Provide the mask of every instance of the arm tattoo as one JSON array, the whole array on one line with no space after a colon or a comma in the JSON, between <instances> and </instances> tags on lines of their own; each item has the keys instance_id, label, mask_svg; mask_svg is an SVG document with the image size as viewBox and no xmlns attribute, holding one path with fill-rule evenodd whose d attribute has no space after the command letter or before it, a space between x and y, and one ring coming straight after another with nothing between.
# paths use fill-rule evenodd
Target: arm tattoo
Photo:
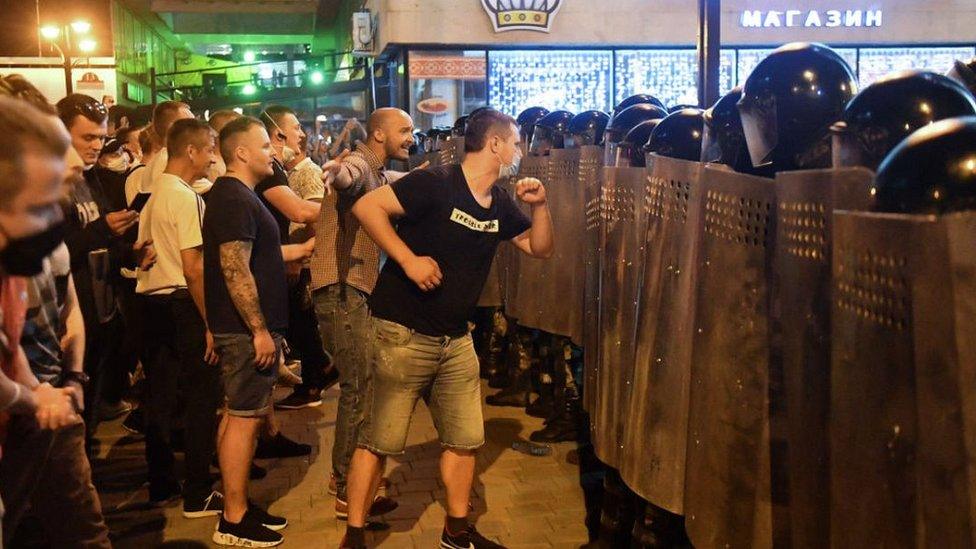
<instances>
[{"instance_id":1,"label":"arm tattoo","mask_svg":"<svg viewBox=\"0 0 976 549\"><path fill-rule=\"evenodd\" d=\"M235 307L252 333L252 334L267 330L265 319L262 313L255 280L249 266L252 247L252 241L233 241L221 244L219 248L221 269L230 295Z\"/></svg>"}]
</instances>

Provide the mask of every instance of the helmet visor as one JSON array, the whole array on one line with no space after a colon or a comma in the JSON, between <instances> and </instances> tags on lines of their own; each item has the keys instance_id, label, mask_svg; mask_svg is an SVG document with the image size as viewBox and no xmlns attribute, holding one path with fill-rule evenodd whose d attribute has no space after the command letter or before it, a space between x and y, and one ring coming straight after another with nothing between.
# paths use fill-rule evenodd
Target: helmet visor
<instances>
[{"instance_id":1,"label":"helmet visor","mask_svg":"<svg viewBox=\"0 0 976 549\"><path fill-rule=\"evenodd\" d=\"M747 145L751 161L754 167L759 167L773 163L772 155L779 142L779 134L777 124L777 115L775 101L770 100L765 104L741 101L738 104Z\"/></svg>"},{"instance_id":2,"label":"helmet visor","mask_svg":"<svg viewBox=\"0 0 976 549\"><path fill-rule=\"evenodd\" d=\"M705 124L703 133L702 144L701 162L708 163L719 163L723 160L721 147L717 138L716 133L709 124Z\"/></svg>"},{"instance_id":3,"label":"helmet visor","mask_svg":"<svg viewBox=\"0 0 976 549\"><path fill-rule=\"evenodd\" d=\"M644 167L645 163L644 157L645 153L642 145L637 145L625 142L617 144L615 148L615 160L613 164L617 168L636 167Z\"/></svg>"},{"instance_id":4,"label":"helmet visor","mask_svg":"<svg viewBox=\"0 0 976 549\"><path fill-rule=\"evenodd\" d=\"M534 131L529 149L530 154L537 156L543 156L548 155L550 150L557 147L557 145L561 148L562 143L557 143L557 133L551 128L537 126Z\"/></svg>"}]
</instances>

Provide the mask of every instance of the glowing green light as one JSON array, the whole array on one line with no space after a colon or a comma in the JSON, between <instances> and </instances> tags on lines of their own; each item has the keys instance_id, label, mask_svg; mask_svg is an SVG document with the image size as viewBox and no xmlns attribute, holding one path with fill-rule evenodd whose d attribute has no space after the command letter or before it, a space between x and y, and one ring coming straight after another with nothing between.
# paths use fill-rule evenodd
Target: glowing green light
<instances>
[{"instance_id":1,"label":"glowing green light","mask_svg":"<svg viewBox=\"0 0 976 549\"><path fill-rule=\"evenodd\" d=\"M247 96L254 95L257 91L257 89L255 85L251 84L247 84L243 86L242 93L245 95L249 95Z\"/></svg>"},{"instance_id":2,"label":"glowing green light","mask_svg":"<svg viewBox=\"0 0 976 549\"><path fill-rule=\"evenodd\" d=\"M243 59L245 63L251 63L255 61L256 57L256 56L255 52L251 51L246 51L243 55Z\"/></svg>"},{"instance_id":3,"label":"glowing green light","mask_svg":"<svg viewBox=\"0 0 976 549\"><path fill-rule=\"evenodd\" d=\"M312 84L317 85L321 84L324 80L324 76L322 72L318 71L313 71L310 75L310 80Z\"/></svg>"}]
</instances>

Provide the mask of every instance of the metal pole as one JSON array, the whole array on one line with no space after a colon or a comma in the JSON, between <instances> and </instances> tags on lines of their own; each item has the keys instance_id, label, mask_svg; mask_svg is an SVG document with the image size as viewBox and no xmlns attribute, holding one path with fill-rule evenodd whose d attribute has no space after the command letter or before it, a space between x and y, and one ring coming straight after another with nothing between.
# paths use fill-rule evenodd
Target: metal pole
<instances>
[{"instance_id":1,"label":"metal pole","mask_svg":"<svg viewBox=\"0 0 976 549\"><path fill-rule=\"evenodd\" d=\"M64 63L63 63L65 75L66 95L69 95L73 93L72 72L72 58L67 55L63 55Z\"/></svg>"},{"instance_id":2,"label":"metal pole","mask_svg":"<svg viewBox=\"0 0 976 549\"><path fill-rule=\"evenodd\" d=\"M698 78L698 90L699 106L706 108L715 103L719 98L720 56L720 47L721 41L720 34L721 0L698 0L699 25L697 46L699 67Z\"/></svg>"},{"instance_id":3,"label":"metal pole","mask_svg":"<svg viewBox=\"0 0 976 549\"><path fill-rule=\"evenodd\" d=\"M151 99L151 104L155 107L157 100L157 90L156 71L154 67L150 67L150 77Z\"/></svg>"}]
</instances>

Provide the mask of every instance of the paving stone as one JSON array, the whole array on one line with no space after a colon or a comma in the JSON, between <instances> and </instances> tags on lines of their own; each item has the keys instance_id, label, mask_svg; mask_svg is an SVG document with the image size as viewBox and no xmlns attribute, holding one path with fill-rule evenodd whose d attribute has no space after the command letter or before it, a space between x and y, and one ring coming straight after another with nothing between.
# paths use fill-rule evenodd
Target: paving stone
<instances>
[{"instance_id":1,"label":"paving stone","mask_svg":"<svg viewBox=\"0 0 976 549\"><path fill-rule=\"evenodd\" d=\"M576 548L588 541L583 519L585 511L576 467L565 462L573 444L553 445L553 455L541 457L528 456L511 450L511 444L543 426L541 420L526 417L522 409L485 407L487 445L479 452L472 501L474 512L470 517L484 535L506 544L511 549ZM334 388L326 393L322 407L278 413L278 419L284 434L314 447L310 457L260 461L269 471L267 479L251 482L251 497L289 519L282 548L336 548L345 530L345 523L334 518L334 498L327 494L338 391ZM101 423L97 438L101 442L93 467L115 547L122 549L156 547L162 543L182 547L209 547L216 519L183 520L179 503L162 508L146 507L145 466L142 438L124 433L119 420ZM366 535L371 547L432 549L438 546L445 519L445 490L439 478L439 461L442 450L428 410L421 404L414 416L404 455L387 459L386 474L393 484L388 493L400 502L400 507L382 519L387 529ZM288 389L279 389L278 399L286 395Z\"/></svg>"}]
</instances>

